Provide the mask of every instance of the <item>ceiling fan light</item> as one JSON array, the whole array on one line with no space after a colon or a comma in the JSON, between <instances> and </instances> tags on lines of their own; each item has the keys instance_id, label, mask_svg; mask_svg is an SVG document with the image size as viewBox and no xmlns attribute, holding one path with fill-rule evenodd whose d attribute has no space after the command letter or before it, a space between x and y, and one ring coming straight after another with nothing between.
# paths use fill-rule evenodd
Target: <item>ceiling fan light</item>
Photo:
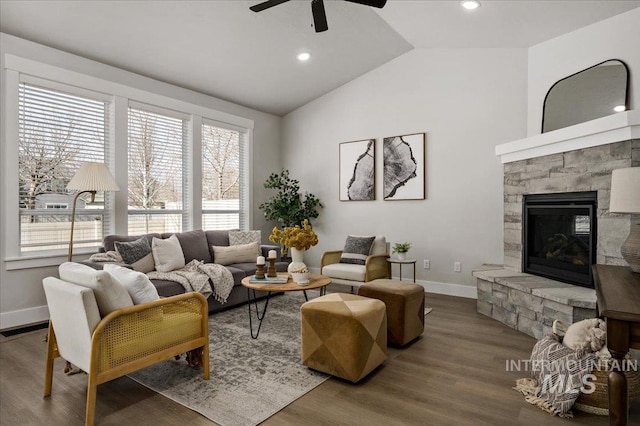
<instances>
[{"instance_id":1,"label":"ceiling fan light","mask_svg":"<svg viewBox=\"0 0 640 426\"><path fill-rule=\"evenodd\" d=\"M460 2L460 5L464 8L468 10L473 10L479 8L481 4L478 0L464 0Z\"/></svg>"},{"instance_id":2,"label":"ceiling fan light","mask_svg":"<svg viewBox=\"0 0 640 426\"><path fill-rule=\"evenodd\" d=\"M310 59L311 55L309 52L301 52L296 55L297 60L303 62L307 61Z\"/></svg>"}]
</instances>

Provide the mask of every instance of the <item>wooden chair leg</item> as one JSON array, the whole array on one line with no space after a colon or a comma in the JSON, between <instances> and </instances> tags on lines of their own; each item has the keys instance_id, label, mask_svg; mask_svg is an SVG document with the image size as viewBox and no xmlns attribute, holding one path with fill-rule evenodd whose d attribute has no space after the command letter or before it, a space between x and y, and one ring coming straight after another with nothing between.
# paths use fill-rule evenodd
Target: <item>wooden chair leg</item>
<instances>
[{"instance_id":1,"label":"wooden chair leg","mask_svg":"<svg viewBox=\"0 0 640 426\"><path fill-rule=\"evenodd\" d=\"M54 360L56 356L55 352L56 344L55 334L53 328L51 320L49 324L47 342L47 353L46 358L44 388L44 397L50 396L52 391L52 378L53 374Z\"/></svg>"},{"instance_id":2,"label":"wooden chair leg","mask_svg":"<svg viewBox=\"0 0 640 426\"><path fill-rule=\"evenodd\" d=\"M202 360L203 376L204 380L209 380L210 375L209 354L209 345L205 344L202 349L202 355L203 359Z\"/></svg>"},{"instance_id":3,"label":"wooden chair leg","mask_svg":"<svg viewBox=\"0 0 640 426\"><path fill-rule=\"evenodd\" d=\"M96 374L89 374L87 389L86 413L85 416L85 426L94 426L97 388Z\"/></svg>"}]
</instances>

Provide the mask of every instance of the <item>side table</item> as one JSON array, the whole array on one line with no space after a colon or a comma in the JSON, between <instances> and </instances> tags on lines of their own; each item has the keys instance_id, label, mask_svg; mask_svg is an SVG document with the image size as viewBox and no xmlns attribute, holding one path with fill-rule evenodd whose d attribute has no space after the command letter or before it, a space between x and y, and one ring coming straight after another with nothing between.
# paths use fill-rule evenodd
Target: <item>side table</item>
<instances>
[{"instance_id":1,"label":"side table","mask_svg":"<svg viewBox=\"0 0 640 426\"><path fill-rule=\"evenodd\" d=\"M408 259L402 260L395 258L387 258L388 266L388 274L390 279L392 275L392 264L399 264L399 280L402 281L402 266L406 264L413 264L413 282L416 283L416 265L417 259Z\"/></svg>"},{"instance_id":2,"label":"side table","mask_svg":"<svg viewBox=\"0 0 640 426\"><path fill-rule=\"evenodd\" d=\"M597 297L597 306L599 315L605 319L607 328L607 346L614 360L618 361L613 367L608 377L609 405L609 418L611 426L627 426L629 414L627 380L621 369L624 365L623 360L630 348L640 349L640 274L633 272L628 266L594 265L593 268L595 285Z\"/></svg>"}]
</instances>

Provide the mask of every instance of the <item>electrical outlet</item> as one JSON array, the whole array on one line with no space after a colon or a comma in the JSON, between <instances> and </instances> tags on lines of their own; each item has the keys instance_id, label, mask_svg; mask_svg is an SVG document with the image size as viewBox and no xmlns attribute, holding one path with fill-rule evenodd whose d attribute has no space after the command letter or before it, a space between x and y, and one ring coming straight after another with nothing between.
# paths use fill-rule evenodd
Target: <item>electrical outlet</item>
<instances>
[{"instance_id":1,"label":"electrical outlet","mask_svg":"<svg viewBox=\"0 0 640 426\"><path fill-rule=\"evenodd\" d=\"M426 269L430 269L430 260L428 259L424 259L423 268Z\"/></svg>"},{"instance_id":2,"label":"electrical outlet","mask_svg":"<svg viewBox=\"0 0 640 426\"><path fill-rule=\"evenodd\" d=\"M454 272L461 272L461 263L459 262L454 262Z\"/></svg>"}]
</instances>

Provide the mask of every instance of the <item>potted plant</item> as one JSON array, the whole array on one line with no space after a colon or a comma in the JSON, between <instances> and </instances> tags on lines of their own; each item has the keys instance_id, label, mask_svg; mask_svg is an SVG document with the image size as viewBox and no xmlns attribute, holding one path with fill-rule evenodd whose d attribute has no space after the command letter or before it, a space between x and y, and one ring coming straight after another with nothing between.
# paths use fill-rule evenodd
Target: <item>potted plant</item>
<instances>
[{"instance_id":1,"label":"potted plant","mask_svg":"<svg viewBox=\"0 0 640 426\"><path fill-rule=\"evenodd\" d=\"M264 184L264 188L269 189L276 189L277 193L267 201L259 205L259 209L264 210L265 219L279 222L281 227L289 227L303 224L304 220L308 220L319 217L318 207L323 207L319 199L313 194L309 193L301 194L300 191L299 181L289 177L289 171L284 168L280 174L272 173Z\"/></svg>"},{"instance_id":2,"label":"potted plant","mask_svg":"<svg viewBox=\"0 0 640 426\"><path fill-rule=\"evenodd\" d=\"M263 210L265 219L271 221L277 221L281 228L300 226L304 226L305 219L309 224L310 219L319 217L318 207L323 207L320 201L314 194L308 193L300 193L299 181L289 177L289 171L284 168L280 174L272 173L264 184L264 188L277 190L276 194L265 202L259 205L259 209ZM282 252L285 257L287 253L287 245L283 245Z\"/></svg>"},{"instance_id":3,"label":"potted plant","mask_svg":"<svg viewBox=\"0 0 640 426\"><path fill-rule=\"evenodd\" d=\"M395 243L394 247L393 248L393 253L397 253L397 256L398 260L405 260L406 258L406 254L409 250L411 247L411 243L407 242L403 242L405 243Z\"/></svg>"}]
</instances>

